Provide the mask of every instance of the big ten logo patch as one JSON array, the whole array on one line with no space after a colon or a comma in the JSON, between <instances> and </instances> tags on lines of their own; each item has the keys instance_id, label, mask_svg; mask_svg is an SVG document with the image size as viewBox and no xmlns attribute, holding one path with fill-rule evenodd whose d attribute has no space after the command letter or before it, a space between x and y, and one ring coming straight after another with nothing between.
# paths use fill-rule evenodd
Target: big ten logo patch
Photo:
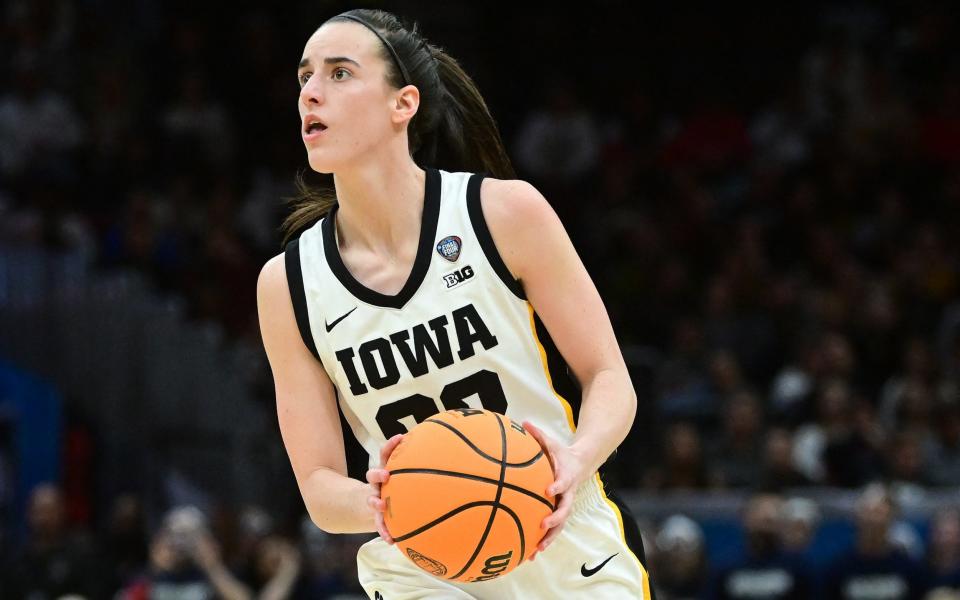
<instances>
[{"instance_id":1,"label":"big ten logo patch","mask_svg":"<svg viewBox=\"0 0 960 600\"><path fill-rule=\"evenodd\" d=\"M443 279L446 285L446 288L449 289L468 281L474 277L474 272L471 266L467 265L459 269L443 275Z\"/></svg>"}]
</instances>

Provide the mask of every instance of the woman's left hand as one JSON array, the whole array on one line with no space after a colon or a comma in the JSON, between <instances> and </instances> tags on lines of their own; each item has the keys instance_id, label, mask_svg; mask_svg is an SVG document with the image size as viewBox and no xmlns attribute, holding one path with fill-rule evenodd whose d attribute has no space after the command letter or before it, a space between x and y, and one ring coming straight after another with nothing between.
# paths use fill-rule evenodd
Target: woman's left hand
<instances>
[{"instance_id":1,"label":"woman's left hand","mask_svg":"<svg viewBox=\"0 0 960 600\"><path fill-rule=\"evenodd\" d=\"M557 506L553 513L545 518L541 527L547 531L530 560L534 559L537 553L545 550L561 532L565 523L571 512L576 490L592 474L586 461L579 455L573 447L561 444L528 421L524 421L523 426L539 443L547 455L553 468L555 480L547 489L547 493L558 498Z\"/></svg>"}]
</instances>

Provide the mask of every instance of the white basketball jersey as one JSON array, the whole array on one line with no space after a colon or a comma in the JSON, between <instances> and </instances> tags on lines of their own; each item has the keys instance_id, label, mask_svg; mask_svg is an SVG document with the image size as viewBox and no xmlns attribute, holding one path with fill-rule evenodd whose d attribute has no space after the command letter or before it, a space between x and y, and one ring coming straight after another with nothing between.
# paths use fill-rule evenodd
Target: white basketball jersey
<instances>
[{"instance_id":1,"label":"white basketball jersey","mask_svg":"<svg viewBox=\"0 0 960 600\"><path fill-rule=\"evenodd\" d=\"M482 214L480 199L481 174L426 169L425 195L418 251L409 278L399 293L391 296L372 291L353 278L341 259L335 233L336 208L286 247L287 274L298 325L308 348L320 360L336 388L343 417L369 457L370 466L378 465L380 448L392 435L403 433L439 411L458 408L484 408L505 414L517 423L529 420L563 443L571 443L580 396L564 362L517 281L513 279L497 251Z\"/></svg>"}]
</instances>

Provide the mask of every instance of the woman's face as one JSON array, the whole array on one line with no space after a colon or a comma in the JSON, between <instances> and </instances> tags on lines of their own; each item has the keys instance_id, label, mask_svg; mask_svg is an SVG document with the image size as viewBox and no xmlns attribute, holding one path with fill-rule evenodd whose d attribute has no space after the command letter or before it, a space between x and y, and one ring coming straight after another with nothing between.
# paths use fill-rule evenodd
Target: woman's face
<instances>
[{"instance_id":1,"label":"woman's face","mask_svg":"<svg viewBox=\"0 0 960 600\"><path fill-rule=\"evenodd\" d=\"M301 131L311 168L317 172L330 173L379 147L392 136L402 131L404 124L391 121L391 109L396 103L397 90L390 87L385 78L386 65L380 56L379 39L361 24L334 21L319 28L307 41L297 75L301 89L298 101ZM306 121L319 120L326 127L319 130L310 130Z\"/></svg>"}]
</instances>

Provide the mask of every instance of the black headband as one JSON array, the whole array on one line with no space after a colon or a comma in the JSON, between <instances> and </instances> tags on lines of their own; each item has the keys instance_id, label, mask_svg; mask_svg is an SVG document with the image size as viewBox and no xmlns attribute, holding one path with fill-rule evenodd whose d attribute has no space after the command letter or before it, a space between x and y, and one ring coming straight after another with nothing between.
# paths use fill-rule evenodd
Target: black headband
<instances>
[{"instance_id":1,"label":"black headband","mask_svg":"<svg viewBox=\"0 0 960 600\"><path fill-rule=\"evenodd\" d=\"M409 74L394 48L378 30L362 19L353 15L345 14L340 14L333 18L348 19L360 23L366 27L376 35L391 54L402 76L404 85L410 85L410 79Z\"/></svg>"}]
</instances>

